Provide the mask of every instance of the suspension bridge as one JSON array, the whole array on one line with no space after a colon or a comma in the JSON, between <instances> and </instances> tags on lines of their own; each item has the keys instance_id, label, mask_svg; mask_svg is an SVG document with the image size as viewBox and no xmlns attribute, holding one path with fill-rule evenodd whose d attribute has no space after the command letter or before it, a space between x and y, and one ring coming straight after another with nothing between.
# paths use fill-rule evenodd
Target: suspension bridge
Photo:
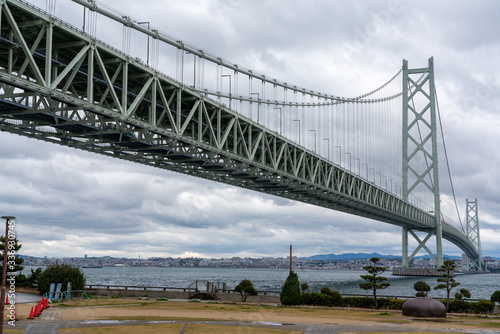
<instances>
[{"instance_id":1,"label":"suspension bridge","mask_svg":"<svg viewBox=\"0 0 500 334\"><path fill-rule=\"evenodd\" d=\"M293 85L241 67L174 38L145 22L141 22L95 1L72 0L76 10L82 12L81 22L71 24L55 16L55 0L48 0L45 11L23 0L5 0L0 2L0 127L3 131L266 193L367 218L402 227L403 268L422 248L434 258L438 266L443 263L442 238L446 239L461 249L468 257L471 269L481 270L482 261L476 201L467 202L466 222L455 223L441 212L438 151L444 146L439 143L440 126L432 57L425 68L411 68L405 60L394 76L370 92L351 98L326 94ZM105 42L98 37L97 17L107 20L120 30L121 39ZM409 236L416 238L418 245L410 255ZM427 245L432 236L436 241L436 256Z\"/></svg>"}]
</instances>

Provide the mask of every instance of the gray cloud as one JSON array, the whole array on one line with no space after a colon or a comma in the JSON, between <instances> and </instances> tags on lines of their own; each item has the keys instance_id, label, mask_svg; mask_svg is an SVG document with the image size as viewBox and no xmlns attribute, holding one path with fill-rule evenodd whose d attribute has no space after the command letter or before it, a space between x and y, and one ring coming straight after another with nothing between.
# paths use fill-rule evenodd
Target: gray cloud
<instances>
[{"instance_id":1,"label":"gray cloud","mask_svg":"<svg viewBox=\"0 0 500 334\"><path fill-rule=\"evenodd\" d=\"M500 5L497 1L438 3L427 1L379 1L363 2L318 0L306 2L272 1L163 1L145 2L122 0L108 0L104 3L151 25L189 44L271 77L302 87L336 95L357 96L379 86L400 69L403 58L408 59L411 67L425 66L429 57L434 56L438 95L452 173L462 216L465 212L465 197L479 199L484 254L500 256L497 245L500 234L500 213L498 184L500 157L498 128L500 121L496 108L500 103L500 73L497 61L500 55L500 44L497 37L500 24L496 18ZM18 229L24 253L34 255L63 256L101 255L122 256L177 256L181 255L224 256L286 256L288 244L293 244L298 255L350 252L379 252L397 254L401 252L401 231L398 227L241 189L0 132L0 182L3 186L0 196L2 211L19 217ZM58 1L56 13L78 27L82 26L81 9L69 0ZM121 49L121 30L105 29L110 23L99 17L99 37ZM443 173L443 201L448 211L454 212L449 204L451 191ZM133 51L145 56L145 39L134 35ZM445 254L461 254L455 246L445 243ZM164 54L163 61L170 64L175 54ZM44 9L46 1L32 0Z\"/></svg>"}]
</instances>

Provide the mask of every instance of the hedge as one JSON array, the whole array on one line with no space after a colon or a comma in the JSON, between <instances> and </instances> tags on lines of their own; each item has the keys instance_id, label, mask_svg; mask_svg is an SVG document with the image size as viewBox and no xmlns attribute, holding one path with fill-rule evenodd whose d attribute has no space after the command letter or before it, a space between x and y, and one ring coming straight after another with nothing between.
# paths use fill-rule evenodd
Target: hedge
<instances>
[{"instance_id":1,"label":"hedge","mask_svg":"<svg viewBox=\"0 0 500 334\"><path fill-rule=\"evenodd\" d=\"M375 308L374 298L369 297L338 297L337 294L332 295L321 293L303 293L303 303L306 305L333 307ZM481 300L477 302L472 302L457 300L450 300L450 308L449 312L454 313L474 313L479 314L492 312L494 308L494 303L486 300ZM378 298L380 309L401 310L403 305L406 300L402 299ZM440 300L444 304L446 305L446 300Z\"/></svg>"},{"instance_id":2,"label":"hedge","mask_svg":"<svg viewBox=\"0 0 500 334\"><path fill-rule=\"evenodd\" d=\"M334 295L319 293L304 293L302 297L303 297L303 303L306 305L322 306L331 307L335 306L339 307L343 306L342 297L339 293Z\"/></svg>"},{"instance_id":3,"label":"hedge","mask_svg":"<svg viewBox=\"0 0 500 334\"><path fill-rule=\"evenodd\" d=\"M485 300L481 300L477 302L469 302L461 300L450 300L449 312L454 313L474 313L476 314L491 313L494 309L495 304L490 301ZM445 306L446 304L446 300L441 300Z\"/></svg>"}]
</instances>

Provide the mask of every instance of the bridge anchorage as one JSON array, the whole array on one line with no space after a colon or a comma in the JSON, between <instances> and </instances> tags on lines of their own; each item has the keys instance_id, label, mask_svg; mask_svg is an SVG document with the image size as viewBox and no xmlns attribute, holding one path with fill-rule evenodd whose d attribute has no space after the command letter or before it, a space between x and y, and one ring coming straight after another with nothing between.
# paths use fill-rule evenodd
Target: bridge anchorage
<instances>
[{"instance_id":1,"label":"bridge anchorage","mask_svg":"<svg viewBox=\"0 0 500 334\"><path fill-rule=\"evenodd\" d=\"M454 225L441 213L440 188L438 171L437 114L432 57L427 68L409 69L405 60L400 71L384 85L368 93L352 98L329 95L291 85L248 70L179 41L160 31L93 2L72 0L74 5L86 7L94 25L84 32L23 0L0 0L0 130L24 136L270 194L403 227L403 267L407 268L415 254L422 249L432 253L426 245L431 236L436 235L437 256L432 254L438 266L443 262L442 239L446 239L463 250L469 259L469 270L482 268L476 202L468 202L467 231ZM121 32L123 51L96 38L96 15L103 15L119 24ZM154 49L144 62L131 49L131 28L144 33ZM408 256L409 234L417 240L419 246ZM417 196L432 194L432 205L424 204ZM186 53L195 60L190 64L184 61ZM395 79L402 73L403 88ZM428 233L422 240L416 233Z\"/></svg>"}]
</instances>

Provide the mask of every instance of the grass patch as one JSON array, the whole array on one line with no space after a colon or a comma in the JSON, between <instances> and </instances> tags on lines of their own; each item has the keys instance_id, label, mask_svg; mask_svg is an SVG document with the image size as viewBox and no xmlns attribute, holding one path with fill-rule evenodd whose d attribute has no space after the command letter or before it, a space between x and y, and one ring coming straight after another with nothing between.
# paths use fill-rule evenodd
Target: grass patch
<instances>
[{"instance_id":1,"label":"grass patch","mask_svg":"<svg viewBox=\"0 0 500 334\"><path fill-rule=\"evenodd\" d=\"M301 331L294 331L278 329L261 328L251 327L233 327L213 325L195 324L189 324L186 329L186 333L195 334L209 334L232 333L241 333L264 334L299 334L304 333Z\"/></svg>"},{"instance_id":2,"label":"grass patch","mask_svg":"<svg viewBox=\"0 0 500 334\"><path fill-rule=\"evenodd\" d=\"M92 315L93 319L120 320L193 321L270 321L282 323L286 322L311 323L330 323L339 321L339 323L350 322L358 324L364 324L389 323L405 325L415 323L415 319L403 317L401 313L387 310L369 311L332 308L320 308L298 307L294 308L266 305L215 302L207 303L201 303L198 299L187 302L145 301L139 305L136 299L128 298L114 299L109 298L105 299L98 299L66 301L65 306L55 305L55 307L60 307L64 317L74 312L76 318L81 310L69 310L68 306L77 307L110 306L105 308L85 311ZM478 328L494 330L500 328L500 318L491 318L467 317L463 321L458 315L449 317L443 321L460 331ZM223 330L218 333L234 333L234 327L223 326ZM432 327L434 323L430 320L421 319L421 323ZM186 333L197 333L190 323ZM204 332L200 329L199 333L209 333L214 324ZM241 333L253 333L255 332L246 328ZM142 333L141 329L136 331L132 334ZM285 333L281 330L275 333Z\"/></svg>"},{"instance_id":3,"label":"grass patch","mask_svg":"<svg viewBox=\"0 0 500 334\"><path fill-rule=\"evenodd\" d=\"M500 328L500 322L486 322L478 324L478 326L488 328Z\"/></svg>"},{"instance_id":4,"label":"grass patch","mask_svg":"<svg viewBox=\"0 0 500 334\"><path fill-rule=\"evenodd\" d=\"M56 306L58 307L70 307L72 306L65 303L61 303Z\"/></svg>"},{"instance_id":5,"label":"grass patch","mask_svg":"<svg viewBox=\"0 0 500 334\"><path fill-rule=\"evenodd\" d=\"M167 334L177 334L184 328L185 324L153 324L149 325L129 326L89 327L91 328L71 328L71 333L78 333L99 334L103 333L108 334L137 334L135 333L148 334L164 333ZM299 334L303 331L294 331L275 329L248 327L237 327L199 324L188 324L186 327L186 333L195 334L209 334L232 333L236 332L241 333L268 334Z\"/></svg>"},{"instance_id":6,"label":"grass patch","mask_svg":"<svg viewBox=\"0 0 500 334\"><path fill-rule=\"evenodd\" d=\"M103 306L114 305L133 304L137 305L137 299L115 298L100 298L98 299L92 299L72 300L68 300L63 303L57 302L59 303L53 303L52 307L80 307Z\"/></svg>"},{"instance_id":7,"label":"grass patch","mask_svg":"<svg viewBox=\"0 0 500 334\"><path fill-rule=\"evenodd\" d=\"M429 332L425 331L427 332L410 332L413 334L441 334L444 332ZM389 332L392 334L408 334L408 332ZM387 334L387 332L369 332L372 334ZM447 332L445 333L452 334L463 334L463 332Z\"/></svg>"},{"instance_id":8,"label":"grass patch","mask_svg":"<svg viewBox=\"0 0 500 334\"><path fill-rule=\"evenodd\" d=\"M77 328L71 328L71 333L78 333L99 334L103 333L110 334L134 334L138 333L145 334L154 334L158 333L173 334L178 334L181 330L184 324L150 324L152 325L129 326L119 326L99 327Z\"/></svg>"}]
</instances>

